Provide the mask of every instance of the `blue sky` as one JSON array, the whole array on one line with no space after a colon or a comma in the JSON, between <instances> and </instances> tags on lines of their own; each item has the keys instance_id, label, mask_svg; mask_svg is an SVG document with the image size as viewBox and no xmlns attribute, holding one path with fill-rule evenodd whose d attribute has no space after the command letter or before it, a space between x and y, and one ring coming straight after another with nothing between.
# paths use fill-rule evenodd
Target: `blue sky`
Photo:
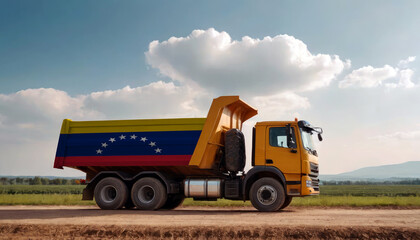
<instances>
[{"instance_id":1,"label":"blue sky","mask_svg":"<svg viewBox=\"0 0 420 240\"><path fill-rule=\"evenodd\" d=\"M1 0L0 5L0 135L0 149L4 154L0 158L0 174L16 174L73 175L78 173L69 171L64 173L51 169L61 119L70 117L76 120L160 117L195 117L204 115L212 98L222 94L238 94L260 109L261 116L253 121L293 119L297 115L326 129L326 140L320 147L324 173L337 173L365 166L396 163L420 159L413 150L420 145L420 112L415 103L420 101L419 70L420 34L420 2L414 1L165 1L35 1ZM213 54L206 46L225 46L222 41L230 41L229 49L236 54L228 62L232 68L199 61ZM296 65L296 69L281 71L270 62L271 57L282 63L285 50L304 57L314 69L303 69ZM35 149L43 149L45 153L35 157L34 167L20 168ZM259 45L253 53L246 45L245 35ZM246 80L234 66L251 66L252 71L244 72ZM184 44L182 49L169 40L172 36ZM160 107L172 99L171 109ZM318 79L320 85L304 90ZM154 98L147 106L138 103ZM399 148L402 153L398 155L390 146ZM296 44L295 49L287 48L286 44ZM241 61L242 53L251 61ZM327 62L336 56L340 57L336 62ZM216 83L215 76L226 84ZM302 52L307 47L310 57ZM148 45L157 39L156 46ZM204 31L194 35L193 30ZM17 133L24 137L15 139ZM171 96L158 98L152 96Z\"/></svg>"},{"instance_id":2,"label":"blue sky","mask_svg":"<svg viewBox=\"0 0 420 240\"><path fill-rule=\"evenodd\" d=\"M148 48L148 44L154 40L165 40L172 36L185 36L195 29L207 29L211 27L229 33L233 39L239 39L245 36L260 38L282 34L288 34L304 41L312 53L326 53L335 54L352 60L354 66L390 64L420 51L420 33L418 29L420 18L418 11L420 5L417 1L401 3L394 1L298 1L209 1L205 3L194 1L107 1L1 1L0 14L0 88L2 93L9 93L28 88L50 87L65 90L72 94L87 93L93 91L118 88L127 85L136 86L156 80L156 71L147 68L143 54Z\"/></svg>"}]
</instances>

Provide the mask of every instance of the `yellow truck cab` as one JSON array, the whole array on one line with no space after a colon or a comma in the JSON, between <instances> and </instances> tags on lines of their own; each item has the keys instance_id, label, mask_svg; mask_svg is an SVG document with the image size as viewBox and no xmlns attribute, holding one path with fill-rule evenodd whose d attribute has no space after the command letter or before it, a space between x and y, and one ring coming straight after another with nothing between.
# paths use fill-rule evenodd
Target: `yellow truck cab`
<instances>
[{"instance_id":1,"label":"yellow truck cab","mask_svg":"<svg viewBox=\"0 0 420 240\"><path fill-rule=\"evenodd\" d=\"M246 161L244 136L241 130L244 122L257 114L257 110L243 101L237 96L223 96L213 100L206 118L147 119L93 121L73 121L69 119L63 120L54 164L55 168L69 167L85 172L87 185L83 192L83 200L94 200L101 209L135 208L142 210L173 209L180 205L186 196L198 200L215 200L219 198L244 201L248 200L260 211L278 211L288 206L294 197L319 194L318 165L318 155L314 147L312 135L316 133L321 141L322 128L314 127L305 121L282 121L260 122L255 125L252 136L252 167L248 172L244 171Z\"/></svg>"},{"instance_id":2,"label":"yellow truck cab","mask_svg":"<svg viewBox=\"0 0 420 240\"><path fill-rule=\"evenodd\" d=\"M319 194L318 165L318 155L315 149L312 137L313 132L317 132L322 135L322 129L313 127L305 121L296 121L280 121L258 122L253 129L253 155L252 166L264 166L280 170L284 176L287 188L286 189L287 196L298 196L315 195Z\"/></svg>"}]
</instances>

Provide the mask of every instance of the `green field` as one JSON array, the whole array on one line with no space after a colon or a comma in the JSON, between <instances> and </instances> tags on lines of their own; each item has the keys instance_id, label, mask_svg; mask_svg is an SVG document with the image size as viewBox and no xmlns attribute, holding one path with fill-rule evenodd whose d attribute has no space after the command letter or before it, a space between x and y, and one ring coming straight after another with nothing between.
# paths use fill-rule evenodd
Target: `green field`
<instances>
[{"instance_id":1,"label":"green field","mask_svg":"<svg viewBox=\"0 0 420 240\"><path fill-rule=\"evenodd\" d=\"M321 186L321 195L301 198L294 198L291 206L345 206L352 207L375 206L395 206L420 207L420 185L328 185L326 186ZM81 201L81 193L84 186L78 185L6 185L0 187L0 205L95 205L95 201ZM235 201L220 199L217 201L194 201L191 199L186 199L183 205L186 206L251 206L250 201Z\"/></svg>"},{"instance_id":2,"label":"green field","mask_svg":"<svg viewBox=\"0 0 420 240\"><path fill-rule=\"evenodd\" d=\"M406 196L420 197L420 185L327 185L320 187L321 194L324 196L363 196L380 197L384 196L393 197L408 197Z\"/></svg>"},{"instance_id":3,"label":"green field","mask_svg":"<svg viewBox=\"0 0 420 240\"><path fill-rule=\"evenodd\" d=\"M81 185L0 185L0 194L81 194L85 186Z\"/></svg>"}]
</instances>

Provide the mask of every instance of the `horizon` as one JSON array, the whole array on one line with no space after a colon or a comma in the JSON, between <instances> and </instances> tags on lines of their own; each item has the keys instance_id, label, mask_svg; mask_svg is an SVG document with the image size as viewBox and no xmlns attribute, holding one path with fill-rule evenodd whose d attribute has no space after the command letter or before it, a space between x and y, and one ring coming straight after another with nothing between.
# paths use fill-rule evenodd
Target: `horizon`
<instances>
[{"instance_id":1,"label":"horizon","mask_svg":"<svg viewBox=\"0 0 420 240\"><path fill-rule=\"evenodd\" d=\"M420 34L418 30L420 2L411 0L399 5L391 1L364 1L338 2L331 0L314 3L310 1L288 2L267 1L263 3L235 1L189 2L149 2L127 1L121 3L107 0L71 1L38 0L34 2L5 0L0 3L0 120L0 175L69 176L82 175L81 171L67 168L58 171L53 166L62 120L68 118L76 120L172 118L177 117L205 117L212 99L222 95L237 95L259 110L259 114L244 123L243 129L246 139L249 168L252 125L259 121L304 119L324 129L324 141L317 144L321 174L338 174L370 166L387 165L420 160L416 147L420 146L420 109L415 104L420 101L419 61L415 58L420 54Z\"/></svg>"}]
</instances>

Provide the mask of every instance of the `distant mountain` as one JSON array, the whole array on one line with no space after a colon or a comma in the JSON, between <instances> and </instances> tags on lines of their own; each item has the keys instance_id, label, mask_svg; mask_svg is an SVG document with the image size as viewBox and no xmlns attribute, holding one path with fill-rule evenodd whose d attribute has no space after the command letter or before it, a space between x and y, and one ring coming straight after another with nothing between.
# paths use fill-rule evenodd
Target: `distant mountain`
<instances>
[{"instance_id":1,"label":"distant mountain","mask_svg":"<svg viewBox=\"0 0 420 240\"><path fill-rule=\"evenodd\" d=\"M339 181L352 180L382 180L387 179L391 180L402 179L407 179L420 178L420 161L411 161L400 164L396 164L377 166L367 167L356 170L349 172L333 175L321 175L320 180L328 181L333 180Z\"/></svg>"}]
</instances>

